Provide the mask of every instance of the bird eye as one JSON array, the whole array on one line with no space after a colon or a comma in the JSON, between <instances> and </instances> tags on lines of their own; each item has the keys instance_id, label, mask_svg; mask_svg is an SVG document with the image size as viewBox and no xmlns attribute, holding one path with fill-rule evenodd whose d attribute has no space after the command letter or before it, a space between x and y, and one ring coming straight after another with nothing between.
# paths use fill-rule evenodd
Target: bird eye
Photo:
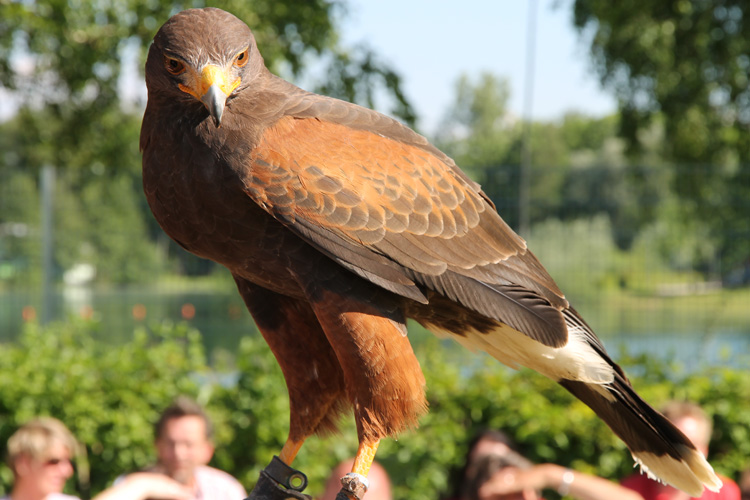
<instances>
[{"instance_id":1,"label":"bird eye","mask_svg":"<svg viewBox=\"0 0 750 500\"><path fill-rule=\"evenodd\" d=\"M174 75L178 75L184 72L186 68L185 67L184 63L176 59L165 57L165 66L168 72Z\"/></svg>"},{"instance_id":2,"label":"bird eye","mask_svg":"<svg viewBox=\"0 0 750 500\"><path fill-rule=\"evenodd\" d=\"M235 61L235 66L240 67L242 67L246 65L249 59L248 49L245 49L245 50L237 55Z\"/></svg>"}]
</instances>

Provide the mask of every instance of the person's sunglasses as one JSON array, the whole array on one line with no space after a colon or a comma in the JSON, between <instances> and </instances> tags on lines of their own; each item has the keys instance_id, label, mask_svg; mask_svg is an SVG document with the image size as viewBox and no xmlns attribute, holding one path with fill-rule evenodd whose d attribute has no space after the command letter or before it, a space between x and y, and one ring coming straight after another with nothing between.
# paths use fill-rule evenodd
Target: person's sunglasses
<instances>
[{"instance_id":1,"label":"person's sunglasses","mask_svg":"<svg viewBox=\"0 0 750 500\"><path fill-rule=\"evenodd\" d=\"M45 466L56 466L62 463L69 464L72 462L69 458L60 458L52 457L54 458L50 458L43 462L44 467Z\"/></svg>"}]
</instances>

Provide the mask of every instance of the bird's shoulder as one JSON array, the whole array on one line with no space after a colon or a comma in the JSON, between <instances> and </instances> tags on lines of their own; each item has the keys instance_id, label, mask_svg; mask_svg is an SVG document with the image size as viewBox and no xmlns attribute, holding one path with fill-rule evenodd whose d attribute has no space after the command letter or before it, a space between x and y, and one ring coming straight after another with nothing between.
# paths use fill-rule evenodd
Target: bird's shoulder
<instances>
[{"instance_id":1,"label":"bird's shoulder","mask_svg":"<svg viewBox=\"0 0 750 500\"><path fill-rule=\"evenodd\" d=\"M246 185L252 196L275 214L281 214L293 220L299 218L343 232L357 241L368 245L379 241L389 232L449 237L464 234L478 224L482 213L491 210L480 189L440 156L408 140L411 135L401 130L405 128L377 113L334 100L310 95L301 98L293 111L285 114L265 128L252 152ZM398 132L406 138L401 141Z\"/></svg>"},{"instance_id":2,"label":"bird's shoulder","mask_svg":"<svg viewBox=\"0 0 750 500\"><path fill-rule=\"evenodd\" d=\"M257 106L267 111L256 110L255 114L269 118L263 127L264 132L277 125L286 118L293 118L301 120L310 119L330 125L339 125L345 129L337 129L337 133L358 131L368 134L368 140L375 144L384 144L391 141L412 147L423 152L425 157L430 157L441 163L441 167L451 172L478 193L492 206L491 201L481 189L480 185L469 178L450 157L431 144L429 140L400 121L383 113L343 100L318 94L304 90L269 73L262 88L255 99Z\"/></svg>"},{"instance_id":3,"label":"bird's shoulder","mask_svg":"<svg viewBox=\"0 0 750 500\"><path fill-rule=\"evenodd\" d=\"M281 83L276 92L287 96L284 113L266 127L253 151L245 181L247 193L268 212L308 240L334 254L342 254L344 247L360 255L381 255L410 272L435 276L451 271L490 283L522 283L555 300L562 295L538 262L527 250L525 242L500 217L479 186L468 178L447 156L429 144L426 139L389 117L349 103L305 92Z\"/></svg>"}]
</instances>

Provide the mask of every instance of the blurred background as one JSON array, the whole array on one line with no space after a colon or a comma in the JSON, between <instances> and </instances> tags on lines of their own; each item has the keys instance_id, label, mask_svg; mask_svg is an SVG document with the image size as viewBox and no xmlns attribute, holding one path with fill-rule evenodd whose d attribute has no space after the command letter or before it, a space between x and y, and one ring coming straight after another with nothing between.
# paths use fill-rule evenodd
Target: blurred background
<instances>
[{"instance_id":1,"label":"blurred background","mask_svg":"<svg viewBox=\"0 0 750 500\"><path fill-rule=\"evenodd\" d=\"M225 269L186 253L163 234L151 215L141 189L138 135L146 98L143 71L145 53L156 30L172 14L187 7L211 5L231 11L251 26L269 69L304 88L371 107L405 121L450 155L494 200L502 217L522 236L616 358L645 354L660 370L676 364L686 377L719 367L746 368L750 349L750 62L750 6L739 0L562 0L430 2L426 1L246 0L188 1L168 0L29 0L0 2L0 340L8 351L29 345L28 332L80 330L110 350L132 345L135 331L159 336L165 325L179 325L177 336L196 331L207 371L237 373L243 337L259 336ZM453 353L458 347L448 343L446 358L469 367L474 357ZM414 327L410 334L415 344L434 342L429 335ZM177 388L162 390L153 407Z\"/></svg>"},{"instance_id":2,"label":"blurred background","mask_svg":"<svg viewBox=\"0 0 750 500\"><path fill-rule=\"evenodd\" d=\"M217 2L251 24L269 68L306 88L362 104L399 117L431 139L483 186L507 222L523 235L573 303L614 350L621 339L637 350L675 355L689 363L721 361L722 351L746 353L750 336L750 113L748 25L743 2L628 1L613 9L598 1L462 2L460 10L448 2L229 1ZM206 334L206 345L231 349L254 328L224 269L185 253L158 229L141 193L138 132L146 97L142 74L145 52L156 29L172 12L201 2L77 2L71 1L4 2L0 33L0 152L0 340L12 340L26 320L48 321L73 315L100 320L109 339L126 339L139 322L162 318L188 319Z\"/></svg>"}]
</instances>

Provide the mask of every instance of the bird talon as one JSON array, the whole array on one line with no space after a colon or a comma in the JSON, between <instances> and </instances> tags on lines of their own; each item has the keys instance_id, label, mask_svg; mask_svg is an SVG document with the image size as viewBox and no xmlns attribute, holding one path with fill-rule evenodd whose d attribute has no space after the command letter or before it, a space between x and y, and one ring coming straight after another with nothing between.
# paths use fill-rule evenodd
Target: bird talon
<instances>
[{"instance_id":1,"label":"bird talon","mask_svg":"<svg viewBox=\"0 0 750 500\"><path fill-rule=\"evenodd\" d=\"M334 500L362 500L362 499L358 497L353 493L346 490L342 488L338 493Z\"/></svg>"},{"instance_id":2,"label":"bird talon","mask_svg":"<svg viewBox=\"0 0 750 500\"><path fill-rule=\"evenodd\" d=\"M336 500L362 500L369 486L369 483L366 477L360 474L354 473L349 473L342 477L341 480L342 488L337 496Z\"/></svg>"}]
</instances>

